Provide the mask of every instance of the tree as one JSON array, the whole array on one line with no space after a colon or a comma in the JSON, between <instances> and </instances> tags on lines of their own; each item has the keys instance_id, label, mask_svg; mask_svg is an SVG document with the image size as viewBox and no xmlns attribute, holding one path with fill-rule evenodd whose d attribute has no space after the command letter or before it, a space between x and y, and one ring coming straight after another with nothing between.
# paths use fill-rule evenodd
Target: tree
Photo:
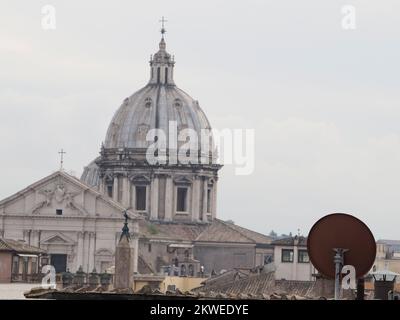
<instances>
[{"instance_id":1,"label":"tree","mask_svg":"<svg viewBox=\"0 0 400 320\"><path fill-rule=\"evenodd\" d=\"M271 230L269 234L270 237L275 238L279 235L273 230Z\"/></svg>"}]
</instances>

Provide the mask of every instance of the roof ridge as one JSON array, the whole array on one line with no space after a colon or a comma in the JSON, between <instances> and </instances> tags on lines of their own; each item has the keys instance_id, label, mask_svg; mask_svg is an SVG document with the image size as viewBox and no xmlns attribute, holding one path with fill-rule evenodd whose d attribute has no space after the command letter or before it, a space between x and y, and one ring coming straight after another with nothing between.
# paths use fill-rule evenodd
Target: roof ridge
<instances>
[{"instance_id":1,"label":"roof ridge","mask_svg":"<svg viewBox=\"0 0 400 320\"><path fill-rule=\"evenodd\" d=\"M239 225L233 224L236 227L242 229L244 229L252 233L254 233L267 238L271 240L273 239L269 236L264 234L257 231L255 231L245 227Z\"/></svg>"},{"instance_id":2,"label":"roof ridge","mask_svg":"<svg viewBox=\"0 0 400 320\"><path fill-rule=\"evenodd\" d=\"M258 243L253 239L252 239L239 230L237 230L234 228L232 228L231 224L219 219L214 219L220 222L228 227L232 230L239 233L240 234L244 237L251 241L251 242L256 243Z\"/></svg>"}]
</instances>

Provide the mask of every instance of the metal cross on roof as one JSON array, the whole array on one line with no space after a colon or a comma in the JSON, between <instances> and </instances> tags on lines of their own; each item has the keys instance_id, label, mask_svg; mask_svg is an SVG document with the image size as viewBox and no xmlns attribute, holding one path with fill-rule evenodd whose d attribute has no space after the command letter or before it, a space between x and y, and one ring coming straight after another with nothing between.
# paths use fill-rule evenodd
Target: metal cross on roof
<instances>
[{"instance_id":1,"label":"metal cross on roof","mask_svg":"<svg viewBox=\"0 0 400 320\"><path fill-rule=\"evenodd\" d=\"M60 162L60 170L63 170L64 158L64 156L66 153L62 148L61 151L57 152L60 154L60 159L61 157Z\"/></svg>"},{"instance_id":2,"label":"metal cross on roof","mask_svg":"<svg viewBox=\"0 0 400 320\"><path fill-rule=\"evenodd\" d=\"M162 25L161 32L161 33L163 37L166 32L165 26L165 22L168 22L168 19L167 21L163 15L161 20L158 21L161 22L161 27Z\"/></svg>"}]
</instances>

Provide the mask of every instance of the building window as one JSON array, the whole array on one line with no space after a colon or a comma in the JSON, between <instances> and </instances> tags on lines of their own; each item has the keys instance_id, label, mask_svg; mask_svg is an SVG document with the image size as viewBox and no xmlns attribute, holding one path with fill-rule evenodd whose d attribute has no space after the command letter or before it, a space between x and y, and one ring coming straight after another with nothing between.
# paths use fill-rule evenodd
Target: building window
<instances>
[{"instance_id":1,"label":"building window","mask_svg":"<svg viewBox=\"0 0 400 320\"><path fill-rule=\"evenodd\" d=\"M273 262L273 255L271 254L265 254L264 257L264 265L268 264Z\"/></svg>"},{"instance_id":2,"label":"building window","mask_svg":"<svg viewBox=\"0 0 400 320\"><path fill-rule=\"evenodd\" d=\"M168 68L165 68L165 83L168 83Z\"/></svg>"},{"instance_id":3,"label":"building window","mask_svg":"<svg viewBox=\"0 0 400 320\"><path fill-rule=\"evenodd\" d=\"M145 211L146 209L146 186L136 186L136 210L141 211Z\"/></svg>"},{"instance_id":4,"label":"building window","mask_svg":"<svg viewBox=\"0 0 400 320\"><path fill-rule=\"evenodd\" d=\"M207 213L211 213L212 209L211 211L212 208L211 207L211 189L208 189L207 192Z\"/></svg>"},{"instance_id":5,"label":"building window","mask_svg":"<svg viewBox=\"0 0 400 320\"><path fill-rule=\"evenodd\" d=\"M148 252L151 252L152 250L152 245L150 242L148 245Z\"/></svg>"},{"instance_id":6,"label":"building window","mask_svg":"<svg viewBox=\"0 0 400 320\"><path fill-rule=\"evenodd\" d=\"M112 198L113 196L113 185L107 185L107 193L108 197Z\"/></svg>"},{"instance_id":7,"label":"building window","mask_svg":"<svg viewBox=\"0 0 400 320\"><path fill-rule=\"evenodd\" d=\"M19 257L17 256L13 256L12 263L12 273L14 274L18 274L19 272Z\"/></svg>"},{"instance_id":8,"label":"building window","mask_svg":"<svg viewBox=\"0 0 400 320\"><path fill-rule=\"evenodd\" d=\"M58 215L62 215L63 214L63 210L61 209L56 209L56 214Z\"/></svg>"},{"instance_id":9,"label":"building window","mask_svg":"<svg viewBox=\"0 0 400 320\"><path fill-rule=\"evenodd\" d=\"M187 188L184 188L181 187L177 188L177 211L180 212L186 212L187 210Z\"/></svg>"},{"instance_id":10,"label":"building window","mask_svg":"<svg viewBox=\"0 0 400 320\"><path fill-rule=\"evenodd\" d=\"M299 250L298 253L298 262L301 263L309 263L310 259L309 261L309 256L307 250Z\"/></svg>"},{"instance_id":11,"label":"building window","mask_svg":"<svg viewBox=\"0 0 400 320\"><path fill-rule=\"evenodd\" d=\"M290 263L294 261L294 253L292 249L282 249L282 253L281 260L283 262L288 262Z\"/></svg>"}]
</instances>

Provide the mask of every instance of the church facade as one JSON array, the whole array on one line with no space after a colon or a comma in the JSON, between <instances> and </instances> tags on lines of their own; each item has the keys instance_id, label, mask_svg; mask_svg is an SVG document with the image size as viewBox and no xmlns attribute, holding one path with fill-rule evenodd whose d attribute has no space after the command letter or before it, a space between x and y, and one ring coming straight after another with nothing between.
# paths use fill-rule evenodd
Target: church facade
<instances>
[{"instance_id":1,"label":"church facade","mask_svg":"<svg viewBox=\"0 0 400 320\"><path fill-rule=\"evenodd\" d=\"M0 237L22 241L28 245L44 249L49 256L51 265L55 267L57 272L62 272L68 269L74 273L81 265L85 272L91 272L95 269L101 272L114 265L114 257L115 247L118 242L124 220L122 214L124 210L122 206L85 185L76 178L61 171L58 171L39 181L10 197L0 201ZM133 212L129 212L132 235L137 235L139 218Z\"/></svg>"},{"instance_id":2,"label":"church facade","mask_svg":"<svg viewBox=\"0 0 400 320\"><path fill-rule=\"evenodd\" d=\"M69 268L72 272L82 266L84 271L91 272L93 268L101 272L113 265L115 249L123 223L123 212L127 209L136 254L135 271L144 274L170 273L180 275L197 275L200 271L206 274L234 268L252 268L262 265L273 250L270 237L217 219L218 173L222 166L216 163L217 155L211 131L211 126L199 103L178 87L174 81L174 59L167 51L163 32L158 51L150 58L150 80L145 86L124 100L112 119L98 157L85 168L80 180L60 171L32 185L11 197L0 202L0 236L20 240L47 250L58 272Z\"/></svg>"}]
</instances>

